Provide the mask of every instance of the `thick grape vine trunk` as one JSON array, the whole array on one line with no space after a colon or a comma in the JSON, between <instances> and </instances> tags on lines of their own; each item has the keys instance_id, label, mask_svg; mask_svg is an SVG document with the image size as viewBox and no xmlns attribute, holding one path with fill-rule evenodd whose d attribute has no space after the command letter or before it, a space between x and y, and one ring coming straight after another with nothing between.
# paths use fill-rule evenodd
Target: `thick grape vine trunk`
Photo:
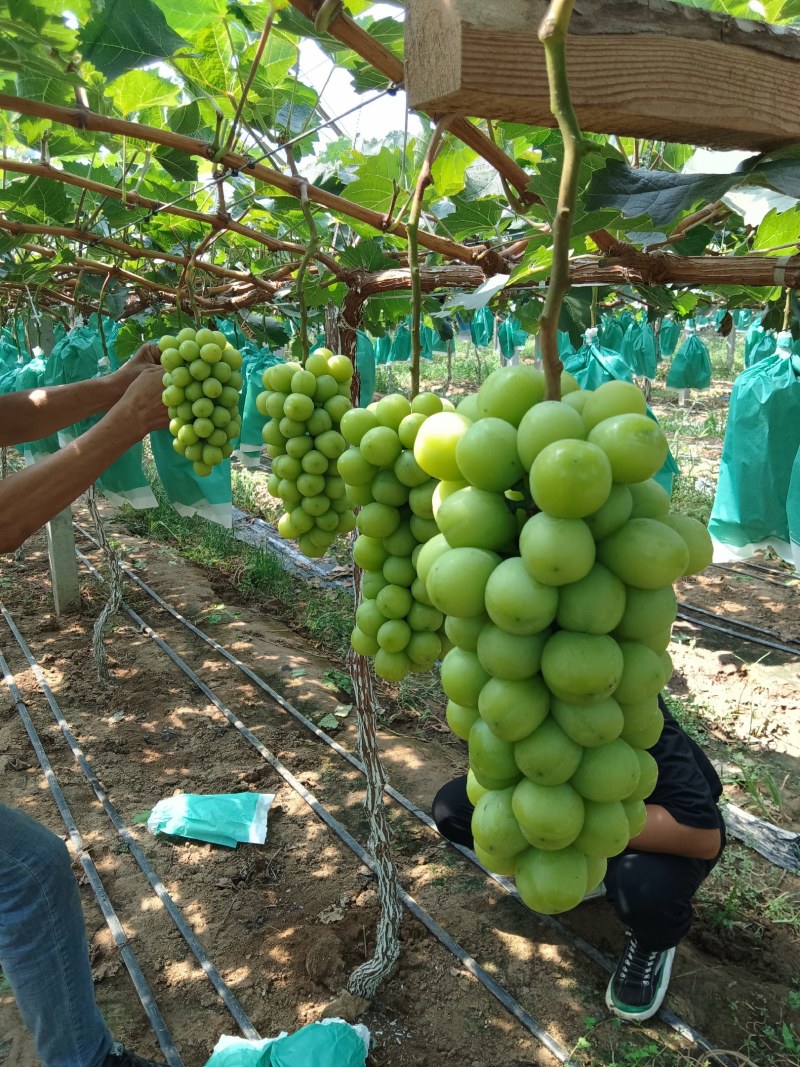
<instances>
[{"instance_id":1,"label":"thick grape vine trunk","mask_svg":"<svg viewBox=\"0 0 800 1067\"><path fill-rule=\"evenodd\" d=\"M370 824L368 851L374 861L380 910L374 955L351 974L346 984L349 993L368 1000L372 998L380 985L391 972L400 954L398 932L403 910L399 901L397 875L391 856L391 836L385 809L383 792L386 781L377 740L377 705L374 694L368 660L351 649L347 661L353 687L354 703L357 715L359 756L365 766L367 787L365 804ZM356 331L361 324L365 297L360 288L352 288L345 299L338 326L342 353L350 359L354 367L351 397L354 406L358 406L360 397L360 380L356 365ZM353 572L354 599L357 606L361 597L361 571L354 563Z\"/></svg>"},{"instance_id":2,"label":"thick grape vine trunk","mask_svg":"<svg viewBox=\"0 0 800 1067\"><path fill-rule=\"evenodd\" d=\"M110 620L120 609L123 592L123 573L119 555L110 544L106 535L105 524L98 508L96 487L92 484L87 493L87 501L94 523L97 537L108 565L109 575L109 597L94 626L92 647L99 681L103 686L109 686L111 682L106 651L103 639L106 626Z\"/></svg>"}]
</instances>

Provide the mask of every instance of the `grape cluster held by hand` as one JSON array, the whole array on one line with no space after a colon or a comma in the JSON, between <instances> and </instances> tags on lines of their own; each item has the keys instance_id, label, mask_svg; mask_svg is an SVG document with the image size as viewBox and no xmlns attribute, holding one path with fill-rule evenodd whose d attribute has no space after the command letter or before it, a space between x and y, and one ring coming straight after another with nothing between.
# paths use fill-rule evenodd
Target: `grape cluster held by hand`
<instances>
[{"instance_id":1,"label":"grape cluster held by hand","mask_svg":"<svg viewBox=\"0 0 800 1067\"><path fill-rule=\"evenodd\" d=\"M205 329L196 330L186 327L175 336L165 335L158 342L164 374L162 399L168 410L174 449L189 460L197 476L208 476L212 469L233 453L232 443L239 435L242 426L238 411L239 398L243 380L240 372L242 355L229 344L222 333Z\"/></svg>"}]
</instances>

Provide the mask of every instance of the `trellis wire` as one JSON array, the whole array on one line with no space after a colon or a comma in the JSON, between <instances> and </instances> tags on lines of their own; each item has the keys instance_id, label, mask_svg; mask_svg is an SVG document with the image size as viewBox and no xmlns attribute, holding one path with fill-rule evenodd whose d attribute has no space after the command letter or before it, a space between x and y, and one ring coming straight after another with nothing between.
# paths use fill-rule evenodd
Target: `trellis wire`
<instances>
[{"instance_id":1,"label":"trellis wire","mask_svg":"<svg viewBox=\"0 0 800 1067\"><path fill-rule=\"evenodd\" d=\"M170 1067L184 1067L183 1061L174 1044L167 1026L106 891L96 867L87 850L68 804L16 685L14 677L4 657L0 654L0 667L17 711L21 718L78 858L125 965L161 1049Z\"/></svg>"},{"instance_id":2,"label":"trellis wire","mask_svg":"<svg viewBox=\"0 0 800 1067\"><path fill-rule=\"evenodd\" d=\"M105 523L98 509L96 484L92 484L86 494L88 506L94 523L99 543L108 565L110 577L109 586L109 597L94 625L92 646L99 682L106 687L111 684L107 655L103 639L106 626L114 615L118 614L122 602L124 579L119 555L109 542L106 534Z\"/></svg>"}]
</instances>

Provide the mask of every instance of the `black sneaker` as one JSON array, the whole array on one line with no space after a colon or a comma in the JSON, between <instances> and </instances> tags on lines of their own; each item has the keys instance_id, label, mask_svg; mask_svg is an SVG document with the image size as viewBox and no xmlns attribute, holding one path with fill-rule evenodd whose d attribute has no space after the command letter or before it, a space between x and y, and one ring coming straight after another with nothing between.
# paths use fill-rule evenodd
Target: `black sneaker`
<instances>
[{"instance_id":1,"label":"black sneaker","mask_svg":"<svg viewBox=\"0 0 800 1067\"><path fill-rule=\"evenodd\" d=\"M164 1065L155 1061L149 1060L139 1056L135 1053L126 1049L119 1042L115 1042L103 1063L102 1067L164 1067Z\"/></svg>"},{"instance_id":2,"label":"black sneaker","mask_svg":"<svg viewBox=\"0 0 800 1067\"><path fill-rule=\"evenodd\" d=\"M637 942L633 935L629 934L628 943L620 959L607 989L606 1004L613 1013L623 1020L644 1021L655 1015L663 1003L669 982L676 948L659 951L646 951Z\"/></svg>"}]
</instances>

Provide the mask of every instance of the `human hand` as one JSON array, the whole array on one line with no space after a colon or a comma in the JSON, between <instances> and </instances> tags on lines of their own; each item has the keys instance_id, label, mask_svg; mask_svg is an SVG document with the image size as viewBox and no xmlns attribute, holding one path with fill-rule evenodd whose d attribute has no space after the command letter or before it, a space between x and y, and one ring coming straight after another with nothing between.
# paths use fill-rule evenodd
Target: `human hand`
<instances>
[{"instance_id":1,"label":"human hand","mask_svg":"<svg viewBox=\"0 0 800 1067\"><path fill-rule=\"evenodd\" d=\"M137 374L111 413L115 413L120 409L125 418L131 420L137 431L137 440L154 430L163 429L168 427L170 421L167 407L162 400L163 385L162 381L163 373L161 365L145 364Z\"/></svg>"},{"instance_id":2,"label":"human hand","mask_svg":"<svg viewBox=\"0 0 800 1067\"><path fill-rule=\"evenodd\" d=\"M157 343L147 342L139 347L135 354L110 376L118 389L118 396L122 397L129 387L143 371L154 366L160 367L160 351Z\"/></svg>"}]
</instances>

